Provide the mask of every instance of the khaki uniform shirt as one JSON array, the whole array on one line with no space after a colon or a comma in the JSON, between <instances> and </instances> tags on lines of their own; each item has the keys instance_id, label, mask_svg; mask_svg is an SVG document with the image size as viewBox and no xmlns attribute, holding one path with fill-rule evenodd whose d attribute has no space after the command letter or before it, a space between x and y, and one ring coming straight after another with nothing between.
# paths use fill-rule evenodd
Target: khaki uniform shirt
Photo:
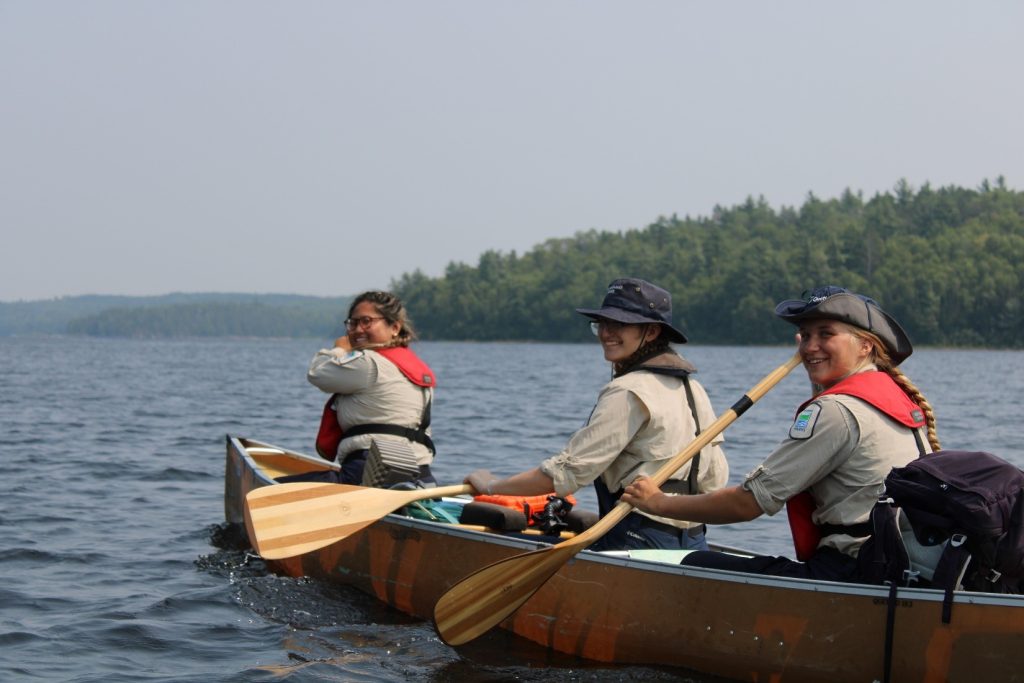
<instances>
[{"instance_id":1,"label":"khaki uniform shirt","mask_svg":"<svg viewBox=\"0 0 1024 683\"><path fill-rule=\"evenodd\" d=\"M575 433L561 452L543 462L539 469L553 479L556 493L562 496L571 494L600 477L611 492L617 492L640 475L653 475L665 462L684 450L695 437L696 428L681 378L636 370L614 379L602 389L587 424ZM702 450L698 473L699 492L706 492L722 488L728 480L728 466L721 444L725 438L720 435ZM703 386L689 377L702 430L717 419ZM645 515L655 520L681 528L692 526L684 521ZM689 461L673 474L670 479L687 479L690 469Z\"/></svg>"},{"instance_id":2,"label":"khaki uniform shirt","mask_svg":"<svg viewBox=\"0 0 1024 683\"><path fill-rule=\"evenodd\" d=\"M336 405L339 422L343 428L363 424L393 424L404 427L418 428L427 402L432 396L432 389L416 386L406 378L395 364L371 350L353 351L333 348L320 350L312 359L307 376L309 382L327 393L340 395ZM429 465L434 457L424 445L398 436L382 434L364 434L342 439L337 452L339 462L351 451L370 448L371 440L405 442L411 446L419 465Z\"/></svg>"},{"instance_id":3,"label":"khaki uniform shirt","mask_svg":"<svg viewBox=\"0 0 1024 683\"><path fill-rule=\"evenodd\" d=\"M818 506L812 517L814 522L847 525L868 521L871 509L884 490L884 480L892 468L904 466L919 456L918 444L911 429L898 423L863 400L843 394L822 395L801 412L812 411L812 417L803 424L795 421L788 436L764 462L746 476L741 487L752 492L764 513L773 515L782 509L788 499L808 488ZM854 557L865 539L837 534L824 537L818 547L830 546ZM922 432L922 441L928 451L927 440Z\"/></svg>"}]
</instances>

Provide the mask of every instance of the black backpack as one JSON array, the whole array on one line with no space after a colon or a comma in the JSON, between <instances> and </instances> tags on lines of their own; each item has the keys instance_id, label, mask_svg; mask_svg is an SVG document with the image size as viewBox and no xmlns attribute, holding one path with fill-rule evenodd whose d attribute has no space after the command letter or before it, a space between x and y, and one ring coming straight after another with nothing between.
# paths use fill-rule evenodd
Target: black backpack
<instances>
[{"instance_id":1,"label":"black backpack","mask_svg":"<svg viewBox=\"0 0 1024 683\"><path fill-rule=\"evenodd\" d=\"M1020 593L1024 569L1024 471L987 452L940 451L918 458L902 468L894 468L885 480L885 493L872 512L873 535L862 547L858 558L863 579L876 583L907 584L911 567L906 545L915 542L924 548L943 546L930 585L947 592L942 620L949 622L953 591L958 589L1002 593ZM913 539L904 539L897 525L901 514L905 515L913 530Z\"/></svg>"},{"instance_id":2,"label":"black backpack","mask_svg":"<svg viewBox=\"0 0 1024 683\"><path fill-rule=\"evenodd\" d=\"M885 493L871 512L872 535L862 546L858 554L858 568L862 581L889 585L884 648L883 681L890 682L897 586L910 584L926 566L931 575L930 586L944 591L942 622L950 624L954 590L962 590L1021 594L1024 573L1024 471L987 452L939 451L921 457L901 468L894 468L885 480ZM929 556L935 564L913 562ZM908 525L911 538L904 535Z\"/></svg>"}]
</instances>

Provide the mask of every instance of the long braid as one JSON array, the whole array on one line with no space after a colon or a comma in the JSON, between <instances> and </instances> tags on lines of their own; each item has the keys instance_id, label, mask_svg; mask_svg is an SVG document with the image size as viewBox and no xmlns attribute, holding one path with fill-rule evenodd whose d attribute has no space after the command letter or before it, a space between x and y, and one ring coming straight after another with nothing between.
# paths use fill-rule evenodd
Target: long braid
<instances>
[{"instance_id":1,"label":"long braid","mask_svg":"<svg viewBox=\"0 0 1024 683\"><path fill-rule=\"evenodd\" d=\"M925 417L927 429L927 437L933 451L941 450L941 445L937 437L935 413L929 402L923 394L899 368L892 363L889 353L876 335L860 329L854 329L854 334L868 339L874 347L874 361L879 370L886 372L904 392L908 396L920 407Z\"/></svg>"},{"instance_id":2,"label":"long braid","mask_svg":"<svg viewBox=\"0 0 1024 683\"><path fill-rule=\"evenodd\" d=\"M933 408L921 392L899 368L891 365L879 365L879 368L888 373L902 390L919 406L924 413L927 425L927 436L933 451L941 450L941 445L937 437L936 420Z\"/></svg>"}]
</instances>

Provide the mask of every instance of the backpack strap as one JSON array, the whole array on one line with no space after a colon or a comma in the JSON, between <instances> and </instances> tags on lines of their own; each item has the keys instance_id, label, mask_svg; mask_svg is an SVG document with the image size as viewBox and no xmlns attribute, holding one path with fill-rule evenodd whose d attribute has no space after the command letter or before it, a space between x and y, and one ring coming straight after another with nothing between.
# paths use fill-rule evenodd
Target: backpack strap
<instances>
[{"instance_id":1,"label":"backpack strap","mask_svg":"<svg viewBox=\"0 0 1024 683\"><path fill-rule=\"evenodd\" d=\"M873 584L889 584L886 609L886 625L884 639L883 682L889 683L891 674L897 593L899 586L908 584L916 578L916 573L910 572L910 559L903 542L897 518L900 512L892 498L882 497L871 510L870 523L872 530L871 536L861 547L857 555L858 573L862 580Z\"/></svg>"},{"instance_id":2,"label":"backpack strap","mask_svg":"<svg viewBox=\"0 0 1024 683\"><path fill-rule=\"evenodd\" d=\"M945 593L943 598L942 623L950 624L954 591L962 582L971 558L966 543L966 536L956 532L949 538L936 567L932 581L933 587L944 589Z\"/></svg>"},{"instance_id":3,"label":"backpack strap","mask_svg":"<svg viewBox=\"0 0 1024 683\"><path fill-rule=\"evenodd\" d=\"M922 436L921 435L920 428L913 428L913 432L915 439L919 452L919 457L924 457L927 453Z\"/></svg>"}]
</instances>

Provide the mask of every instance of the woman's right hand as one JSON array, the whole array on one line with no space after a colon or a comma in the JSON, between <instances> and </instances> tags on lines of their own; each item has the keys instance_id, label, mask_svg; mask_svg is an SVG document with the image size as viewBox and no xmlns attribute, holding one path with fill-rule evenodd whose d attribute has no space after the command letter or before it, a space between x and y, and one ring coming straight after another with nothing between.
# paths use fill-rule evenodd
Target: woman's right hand
<instances>
[{"instance_id":1,"label":"woman's right hand","mask_svg":"<svg viewBox=\"0 0 1024 683\"><path fill-rule=\"evenodd\" d=\"M488 470L477 470L466 476L463 482L472 486L478 495L490 495L492 486L496 479Z\"/></svg>"},{"instance_id":2,"label":"woman's right hand","mask_svg":"<svg viewBox=\"0 0 1024 683\"><path fill-rule=\"evenodd\" d=\"M649 478L641 476L625 487L620 500L629 504L641 511L657 514L652 509L664 494Z\"/></svg>"},{"instance_id":3,"label":"woman's right hand","mask_svg":"<svg viewBox=\"0 0 1024 683\"><path fill-rule=\"evenodd\" d=\"M340 348L347 351L351 351L352 347L347 334L337 338L334 343L334 348Z\"/></svg>"}]
</instances>

